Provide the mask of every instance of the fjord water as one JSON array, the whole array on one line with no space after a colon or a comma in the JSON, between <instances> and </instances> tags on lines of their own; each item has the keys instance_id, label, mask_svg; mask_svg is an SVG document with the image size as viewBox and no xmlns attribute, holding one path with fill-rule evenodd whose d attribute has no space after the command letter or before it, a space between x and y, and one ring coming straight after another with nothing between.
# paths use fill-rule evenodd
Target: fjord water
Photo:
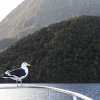
<instances>
[{"instance_id":1,"label":"fjord water","mask_svg":"<svg viewBox=\"0 0 100 100\"><path fill-rule=\"evenodd\" d=\"M0 100L48 100L48 91L47 89L39 88L15 88L13 89L0 89ZM23 87L28 86L48 86L53 87L60 88L76 92L83 94L93 99L94 100L100 100L100 84L74 84L66 83L62 84L54 83L56 84L52 83L54 84L22 84L25 86ZM67 95L60 93L52 91L51 96L53 99L54 100L72 100L72 97L69 95ZM14 87L17 85L15 84L1 84L0 87ZM79 100L81 100L80 98Z\"/></svg>"}]
</instances>

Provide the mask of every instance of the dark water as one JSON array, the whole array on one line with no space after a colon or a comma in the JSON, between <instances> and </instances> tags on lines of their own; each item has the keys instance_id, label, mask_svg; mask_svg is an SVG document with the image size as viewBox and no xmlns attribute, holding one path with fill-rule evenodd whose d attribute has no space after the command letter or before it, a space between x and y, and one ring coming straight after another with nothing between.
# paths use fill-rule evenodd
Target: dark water
<instances>
[{"instance_id":1,"label":"dark water","mask_svg":"<svg viewBox=\"0 0 100 100\"><path fill-rule=\"evenodd\" d=\"M48 90L41 88L18 88L14 89L0 89L0 100L48 100ZM89 97L93 99L94 100L100 100L100 84L70 84L66 83L62 84L54 83L56 84L24 84L24 86L48 86L53 87L60 88L76 92L80 93ZM72 100L72 97L69 95L67 95L60 93L52 91L51 96L53 100ZM0 84L0 87L14 87L17 85L15 84ZM78 99L81 100L83 99Z\"/></svg>"}]
</instances>

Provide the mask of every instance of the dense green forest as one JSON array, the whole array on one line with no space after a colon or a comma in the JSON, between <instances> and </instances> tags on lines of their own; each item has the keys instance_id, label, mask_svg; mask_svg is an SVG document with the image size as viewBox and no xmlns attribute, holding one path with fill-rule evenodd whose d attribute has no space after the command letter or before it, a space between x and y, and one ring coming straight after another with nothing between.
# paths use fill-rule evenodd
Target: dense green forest
<instances>
[{"instance_id":1,"label":"dense green forest","mask_svg":"<svg viewBox=\"0 0 100 100\"><path fill-rule=\"evenodd\" d=\"M92 16L79 16L77 17L71 18L67 20L57 23L50 25L28 36L23 38L14 45L13 45L6 50L0 54L0 74L4 73L7 69L8 70L15 68L20 67L20 64L25 61L31 64L32 65L29 69L29 73L28 77L23 81L26 82L100 82L100 17ZM10 79L8 80L1 78L0 77L0 82L10 82Z\"/></svg>"}]
</instances>

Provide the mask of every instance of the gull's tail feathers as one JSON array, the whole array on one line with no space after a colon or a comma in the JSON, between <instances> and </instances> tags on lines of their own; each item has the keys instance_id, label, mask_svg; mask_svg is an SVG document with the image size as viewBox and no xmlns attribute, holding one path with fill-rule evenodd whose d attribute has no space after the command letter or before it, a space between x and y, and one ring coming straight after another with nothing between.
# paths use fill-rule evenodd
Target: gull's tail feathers
<instances>
[{"instance_id":1,"label":"gull's tail feathers","mask_svg":"<svg viewBox=\"0 0 100 100\"><path fill-rule=\"evenodd\" d=\"M2 74L2 77L5 78L10 78L14 76L10 75L10 73L12 71L9 70L4 73L6 74Z\"/></svg>"}]
</instances>

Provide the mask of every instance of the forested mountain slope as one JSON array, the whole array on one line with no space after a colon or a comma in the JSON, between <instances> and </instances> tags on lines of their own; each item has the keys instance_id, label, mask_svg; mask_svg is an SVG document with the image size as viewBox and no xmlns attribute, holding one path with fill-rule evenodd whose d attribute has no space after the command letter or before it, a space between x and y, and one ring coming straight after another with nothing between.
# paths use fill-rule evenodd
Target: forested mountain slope
<instances>
[{"instance_id":1,"label":"forested mountain slope","mask_svg":"<svg viewBox=\"0 0 100 100\"><path fill-rule=\"evenodd\" d=\"M26 82L100 82L100 17L86 16L78 16L80 17L71 18L68 20L63 21L55 24L53 24L48 27L46 27L34 33L33 34L23 38L14 45L13 45L6 50L0 54L0 73L2 74L4 71L19 67L22 62L25 61L31 64L32 65L29 69L29 73L28 77L23 81ZM3 82L2 78L0 81Z\"/></svg>"}]
</instances>

